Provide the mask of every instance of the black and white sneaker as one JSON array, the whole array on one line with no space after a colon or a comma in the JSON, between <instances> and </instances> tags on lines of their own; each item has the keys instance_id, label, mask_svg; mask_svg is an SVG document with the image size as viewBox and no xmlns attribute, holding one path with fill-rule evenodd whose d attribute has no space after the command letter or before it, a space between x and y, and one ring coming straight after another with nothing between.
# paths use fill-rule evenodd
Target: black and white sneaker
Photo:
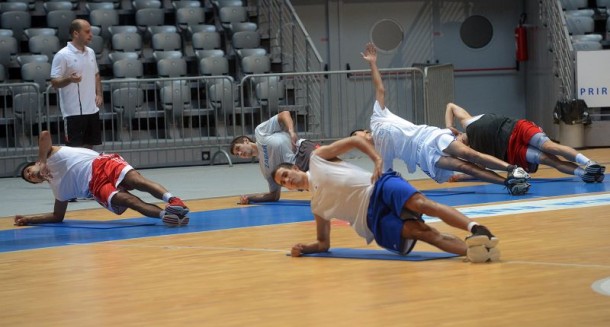
<instances>
[{"instance_id":1,"label":"black and white sneaker","mask_svg":"<svg viewBox=\"0 0 610 327\"><path fill-rule=\"evenodd\" d=\"M585 165L584 169L587 174L594 175L603 175L605 171L606 167L601 165L600 164L596 162L591 160Z\"/></svg>"},{"instance_id":2,"label":"black and white sneaker","mask_svg":"<svg viewBox=\"0 0 610 327\"><path fill-rule=\"evenodd\" d=\"M163 216L162 220L165 225L173 227L182 226L188 225L189 221L190 220L188 216L177 215L169 213L167 213Z\"/></svg>"}]
</instances>

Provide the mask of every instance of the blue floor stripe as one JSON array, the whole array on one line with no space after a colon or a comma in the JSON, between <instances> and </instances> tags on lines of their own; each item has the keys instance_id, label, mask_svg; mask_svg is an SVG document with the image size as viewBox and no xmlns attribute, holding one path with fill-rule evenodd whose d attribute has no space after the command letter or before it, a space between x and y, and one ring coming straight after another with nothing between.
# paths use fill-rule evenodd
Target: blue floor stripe
<instances>
[{"instance_id":1,"label":"blue floor stripe","mask_svg":"<svg viewBox=\"0 0 610 327\"><path fill-rule=\"evenodd\" d=\"M146 237L230 229L307 221L313 220L307 200L281 200L280 202L254 206L190 213L190 224L184 227L174 228L164 226L160 220L151 218L142 218L124 219L95 223L98 228L90 228L86 224L80 227L67 228L57 227L43 227L39 226L0 231L0 252L6 252L68 245L78 243L90 243ZM545 197L610 191L610 183L607 179L604 183L586 184L576 178L566 178L562 179L534 179L529 194L517 197L509 195L502 186L490 184L444 189L421 191L435 201L453 206L460 206L504 201L529 200ZM107 228L114 225L126 226L121 228Z\"/></svg>"}]
</instances>

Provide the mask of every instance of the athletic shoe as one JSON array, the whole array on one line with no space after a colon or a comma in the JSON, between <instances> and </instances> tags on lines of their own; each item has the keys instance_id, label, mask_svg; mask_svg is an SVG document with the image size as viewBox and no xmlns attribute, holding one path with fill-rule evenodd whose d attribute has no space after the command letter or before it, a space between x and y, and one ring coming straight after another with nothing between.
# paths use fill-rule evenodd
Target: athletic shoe
<instances>
[{"instance_id":1,"label":"athletic shoe","mask_svg":"<svg viewBox=\"0 0 610 327\"><path fill-rule=\"evenodd\" d=\"M169 226L175 227L176 226L183 226L188 225L189 221L189 217L187 216L179 216L174 214L168 213L166 213L163 217L162 219L163 223Z\"/></svg>"},{"instance_id":2,"label":"athletic shoe","mask_svg":"<svg viewBox=\"0 0 610 327\"><path fill-rule=\"evenodd\" d=\"M476 225L473 229L475 230L471 236L466 237L466 242L469 247L484 245L488 248L492 248L496 247L500 240L495 236L484 226L480 225Z\"/></svg>"},{"instance_id":3,"label":"athletic shoe","mask_svg":"<svg viewBox=\"0 0 610 327\"><path fill-rule=\"evenodd\" d=\"M189 210L188 208L179 197L173 197L169 199L169 203L166 205L165 210L167 213L179 216L185 216L188 214Z\"/></svg>"},{"instance_id":4,"label":"athletic shoe","mask_svg":"<svg viewBox=\"0 0 610 327\"><path fill-rule=\"evenodd\" d=\"M584 169L587 174L594 175L604 174L605 170L605 166L603 166L594 161L590 160L586 165Z\"/></svg>"},{"instance_id":5,"label":"athletic shoe","mask_svg":"<svg viewBox=\"0 0 610 327\"><path fill-rule=\"evenodd\" d=\"M486 227L478 225L474 228L475 232L470 236L466 238L466 244L468 245L467 254L467 258L474 263L481 263L491 261L498 261L500 258L500 252L497 246L499 239L492 234Z\"/></svg>"},{"instance_id":6,"label":"athletic shoe","mask_svg":"<svg viewBox=\"0 0 610 327\"><path fill-rule=\"evenodd\" d=\"M524 169L520 167L516 167L510 172L509 173L504 183L509 185L527 182L530 178L530 176Z\"/></svg>"},{"instance_id":7,"label":"athletic shoe","mask_svg":"<svg viewBox=\"0 0 610 327\"><path fill-rule=\"evenodd\" d=\"M603 174L592 174L586 173L580 178L586 183L599 183L603 182L605 175Z\"/></svg>"},{"instance_id":8,"label":"athletic shoe","mask_svg":"<svg viewBox=\"0 0 610 327\"><path fill-rule=\"evenodd\" d=\"M511 195L522 195L528 192L529 189L531 185L530 184L526 182L522 182L522 183L513 184L509 184L505 183L506 187Z\"/></svg>"}]
</instances>

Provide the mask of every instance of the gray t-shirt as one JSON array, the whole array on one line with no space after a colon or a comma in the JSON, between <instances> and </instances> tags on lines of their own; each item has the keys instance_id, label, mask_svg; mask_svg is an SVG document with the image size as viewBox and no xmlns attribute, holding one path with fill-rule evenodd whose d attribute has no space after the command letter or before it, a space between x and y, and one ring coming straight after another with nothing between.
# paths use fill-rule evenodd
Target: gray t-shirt
<instances>
[{"instance_id":1,"label":"gray t-shirt","mask_svg":"<svg viewBox=\"0 0 610 327\"><path fill-rule=\"evenodd\" d=\"M286 162L295 163L296 157L295 153L293 152L290 135L287 132L283 131L277 115L257 126L255 130L255 137L259 155L259 165L264 178L267 180L270 192L281 191L281 186L275 183L271 175L274 169L281 163Z\"/></svg>"}]
</instances>

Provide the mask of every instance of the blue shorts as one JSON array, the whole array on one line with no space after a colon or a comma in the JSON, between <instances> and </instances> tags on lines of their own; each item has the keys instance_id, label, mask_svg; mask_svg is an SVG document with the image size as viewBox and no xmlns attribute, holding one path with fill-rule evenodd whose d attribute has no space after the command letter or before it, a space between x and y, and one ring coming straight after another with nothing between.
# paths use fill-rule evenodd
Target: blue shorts
<instances>
[{"instance_id":1,"label":"blue shorts","mask_svg":"<svg viewBox=\"0 0 610 327\"><path fill-rule=\"evenodd\" d=\"M374 235L375 240L378 245L390 251L405 255L410 252L415 244L415 240L408 240L403 239L402 234L403 226L406 219L414 219L421 220L420 215L406 211L404 205L414 194L419 193L414 187L400 176L392 176L383 183L376 182L374 194L380 194L378 204L374 209L378 214L367 215L367 225ZM376 189L381 186L381 189Z\"/></svg>"}]
</instances>

